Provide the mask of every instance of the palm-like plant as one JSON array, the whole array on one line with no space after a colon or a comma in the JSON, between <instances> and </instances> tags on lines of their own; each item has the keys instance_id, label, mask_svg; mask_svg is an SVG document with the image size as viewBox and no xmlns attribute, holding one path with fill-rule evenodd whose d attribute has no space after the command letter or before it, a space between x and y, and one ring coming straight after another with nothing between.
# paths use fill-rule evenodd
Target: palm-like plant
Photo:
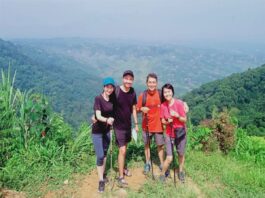
<instances>
[{"instance_id":1,"label":"palm-like plant","mask_svg":"<svg viewBox=\"0 0 265 198\"><path fill-rule=\"evenodd\" d=\"M19 91L14 90L15 73L12 79L10 73L10 69L9 68L7 73L6 75L2 69L1 73L0 94L0 140L1 148L0 153L1 157L0 166L2 167L5 161L11 157L12 153L16 146L16 133L18 129L17 127L16 129L16 107L18 104L18 97Z\"/></svg>"}]
</instances>

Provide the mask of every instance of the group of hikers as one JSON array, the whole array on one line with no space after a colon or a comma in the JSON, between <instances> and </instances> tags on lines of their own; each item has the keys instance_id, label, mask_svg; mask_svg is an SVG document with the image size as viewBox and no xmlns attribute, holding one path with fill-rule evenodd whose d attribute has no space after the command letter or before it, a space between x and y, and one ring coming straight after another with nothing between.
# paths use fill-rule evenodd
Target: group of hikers
<instances>
[{"instance_id":1,"label":"group of hikers","mask_svg":"<svg viewBox=\"0 0 265 198\"><path fill-rule=\"evenodd\" d=\"M95 97L94 106L94 111L92 131L92 138L97 159L96 163L99 180L98 192L104 192L105 184L108 180L105 172L106 162L106 158L111 139L110 131L112 127L115 133L116 143L119 149L118 158L118 165L119 175L117 178L117 184L121 187L125 187L129 184L125 181L125 176L132 176L131 171L126 167L125 163L127 146L132 137L132 116L134 125L135 131L139 132L137 113L142 113L142 135L145 146L144 150L146 162L144 166L144 174L148 174L152 169L152 164L150 148L150 142L153 136L157 147L157 151L160 162L159 168L161 172L159 178L163 183L169 175L169 167L173 159L174 145L175 145L178 155L179 168L178 177L181 182L185 183L185 176L183 168L184 164L184 158L186 142L186 126L188 107L186 103L174 97L174 89L172 85L168 83L162 86L162 90L158 89L158 78L156 74L152 73L148 74L146 80L147 89L139 95L138 100L135 92L132 86L134 81L134 73L130 70L123 72L122 85L116 86L113 78L108 77L103 80L103 92L99 95ZM166 147L166 158L164 161L164 144Z\"/></svg>"}]
</instances>

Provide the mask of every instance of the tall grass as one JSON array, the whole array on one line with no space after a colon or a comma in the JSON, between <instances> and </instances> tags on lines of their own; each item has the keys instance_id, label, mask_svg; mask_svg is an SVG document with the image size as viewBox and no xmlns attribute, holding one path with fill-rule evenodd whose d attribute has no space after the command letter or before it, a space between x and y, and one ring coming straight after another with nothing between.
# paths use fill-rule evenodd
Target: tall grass
<instances>
[{"instance_id":1,"label":"tall grass","mask_svg":"<svg viewBox=\"0 0 265 198\"><path fill-rule=\"evenodd\" d=\"M11 78L10 69L6 74L2 69L1 73L0 94L0 141L1 149L0 153L1 157L0 166L0 187L13 188L19 190L23 190L37 192L44 182L53 183L58 183L62 180L69 177L72 173L88 169L94 166L94 154L90 136L91 128L86 124L82 125L77 133L74 133L71 127L65 123L61 116L53 112L48 101L44 96L29 92L22 92L14 87L15 76Z\"/></svg>"}]
</instances>

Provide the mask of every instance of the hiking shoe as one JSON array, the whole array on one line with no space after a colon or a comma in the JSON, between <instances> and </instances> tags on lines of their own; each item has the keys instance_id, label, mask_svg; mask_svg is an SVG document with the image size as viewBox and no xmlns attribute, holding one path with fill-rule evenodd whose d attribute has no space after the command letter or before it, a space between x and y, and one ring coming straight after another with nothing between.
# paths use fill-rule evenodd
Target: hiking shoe
<instances>
[{"instance_id":1,"label":"hiking shoe","mask_svg":"<svg viewBox=\"0 0 265 198\"><path fill-rule=\"evenodd\" d=\"M98 191L99 193L103 193L105 189L105 182L103 181L99 181Z\"/></svg>"},{"instance_id":2,"label":"hiking shoe","mask_svg":"<svg viewBox=\"0 0 265 198\"><path fill-rule=\"evenodd\" d=\"M160 182L164 183L166 179L165 175L160 175L159 179L160 181Z\"/></svg>"},{"instance_id":3,"label":"hiking shoe","mask_svg":"<svg viewBox=\"0 0 265 198\"><path fill-rule=\"evenodd\" d=\"M145 175L149 173L147 172L150 172L150 168L151 168L149 163L146 163L144 167L144 173Z\"/></svg>"},{"instance_id":4,"label":"hiking shoe","mask_svg":"<svg viewBox=\"0 0 265 198\"><path fill-rule=\"evenodd\" d=\"M123 173L124 173L125 176L130 177L132 176L131 172L126 168L125 168Z\"/></svg>"},{"instance_id":5,"label":"hiking shoe","mask_svg":"<svg viewBox=\"0 0 265 198\"><path fill-rule=\"evenodd\" d=\"M165 173L165 177L171 178L170 171L168 168Z\"/></svg>"},{"instance_id":6,"label":"hiking shoe","mask_svg":"<svg viewBox=\"0 0 265 198\"><path fill-rule=\"evenodd\" d=\"M179 172L178 175L179 180L183 183L185 183L185 174L182 170L182 172Z\"/></svg>"},{"instance_id":7,"label":"hiking shoe","mask_svg":"<svg viewBox=\"0 0 265 198\"><path fill-rule=\"evenodd\" d=\"M118 178L117 181L117 185L122 188L123 188L128 186L128 184L125 180L123 176L122 178Z\"/></svg>"}]
</instances>

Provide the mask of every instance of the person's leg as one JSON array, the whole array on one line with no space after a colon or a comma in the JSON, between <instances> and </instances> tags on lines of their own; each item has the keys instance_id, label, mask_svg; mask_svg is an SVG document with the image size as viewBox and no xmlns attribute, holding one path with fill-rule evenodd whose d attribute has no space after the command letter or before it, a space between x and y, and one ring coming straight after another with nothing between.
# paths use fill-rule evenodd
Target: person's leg
<instances>
[{"instance_id":1,"label":"person's leg","mask_svg":"<svg viewBox=\"0 0 265 198\"><path fill-rule=\"evenodd\" d=\"M173 159L173 154L171 142L170 137L166 136L165 141L166 147L166 151L167 155L166 159L163 164L162 173L160 174L165 175L166 171L168 170L169 166L171 163Z\"/></svg>"},{"instance_id":2,"label":"person's leg","mask_svg":"<svg viewBox=\"0 0 265 198\"><path fill-rule=\"evenodd\" d=\"M186 142L187 140L186 136L186 135L182 137L184 138L177 139L176 142L176 147L178 154L179 170L178 177L180 181L184 183L185 181L185 174L183 169L184 169L185 153Z\"/></svg>"},{"instance_id":3,"label":"person's leg","mask_svg":"<svg viewBox=\"0 0 265 198\"><path fill-rule=\"evenodd\" d=\"M161 167L163 167L164 159L164 145L158 145L157 148L159 158Z\"/></svg>"},{"instance_id":4,"label":"person's leg","mask_svg":"<svg viewBox=\"0 0 265 198\"><path fill-rule=\"evenodd\" d=\"M106 169L104 168L106 168L107 154L109 148L110 142L110 132L106 133L108 134L104 134L103 139L103 147L104 153L103 168L103 179L105 174Z\"/></svg>"},{"instance_id":5,"label":"person's leg","mask_svg":"<svg viewBox=\"0 0 265 198\"><path fill-rule=\"evenodd\" d=\"M185 157L185 150L187 139L186 135L181 138L179 139L176 139L176 147L178 155L179 168L179 172L183 172Z\"/></svg>"},{"instance_id":6,"label":"person's leg","mask_svg":"<svg viewBox=\"0 0 265 198\"><path fill-rule=\"evenodd\" d=\"M164 146L165 142L164 138L163 133L156 133L155 136L157 148L158 155L160 162L160 167L163 167L164 159Z\"/></svg>"},{"instance_id":7,"label":"person's leg","mask_svg":"<svg viewBox=\"0 0 265 198\"><path fill-rule=\"evenodd\" d=\"M126 154L127 146L126 139L126 135L125 131L115 129L116 144L118 145L119 149L118 158L118 162L119 176L117 180L118 182L118 186L122 187L126 187L127 183L124 179L124 170Z\"/></svg>"},{"instance_id":8,"label":"person's leg","mask_svg":"<svg viewBox=\"0 0 265 198\"><path fill-rule=\"evenodd\" d=\"M102 193L103 192L104 192L105 187L105 183L103 178L104 168L103 166L104 162L104 154L103 143L103 139L102 134L92 134L92 138L96 154L97 158L97 169L99 180L98 192Z\"/></svg>"},{"instance_id":9,"label":"person's leg","mask_svg":"<svg viewBox=\"0 0 265 198\"><path fill-rule=\"evenodd\" d=\"M131 140L132 134L131 130L127 130L125 131L124 142L122 142L126 145L126 149L127 151L127 146L128 144ZM125 152L124 167L123 174L126 176L131 177L132 175L132 174L129 170L127 166L126 159L126 154Z\"/></svg>"},{"instance_id":10,"label":"person's leg","mask_svg":"<svg viewBox=\"0 0 265 198\"><path fill-rule=\"evenodd\" d=\"M118 163L119 171L119 177L122 178L124 173L124 168L126 155L127 145L126 145L119 147Z\"/></svg>"},{"instance_id":11,"label":"person's leg","mask_svg":"<svg viewBox=\"0 0 265 198\"><path fill-rule=\"evenodd\" d=\"M143 137L144 145L145 143L144 150L145 154L146 164L150 163L150 154L149 141L147 140L149 140L147 136L147 134L144 130L142 133Z\"/></svg>"},{"instance_id":12,"label":"person's leg","mask_svg":"<svg viewBox=\"0 0 265 198\"><path fill-rule=\"evenodd\" d=\"M184 163L185 159L185 156L183 155L178 155L179 168L179 172L183 172Z\"/></svg>"}]
</instances>

